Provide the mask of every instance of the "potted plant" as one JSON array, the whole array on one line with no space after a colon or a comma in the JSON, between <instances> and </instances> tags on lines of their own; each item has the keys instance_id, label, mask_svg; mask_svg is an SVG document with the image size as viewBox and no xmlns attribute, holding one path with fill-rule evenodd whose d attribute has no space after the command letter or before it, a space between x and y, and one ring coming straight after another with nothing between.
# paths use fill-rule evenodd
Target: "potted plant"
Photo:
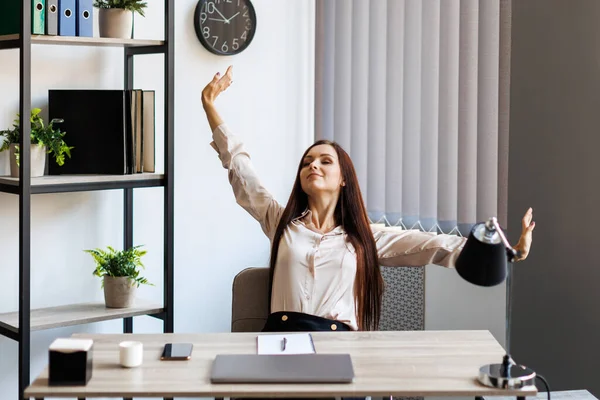
<instances>
[{"instance_id":1,"label":"potted plant","mask_svg":"<svg viewBox=\"0 0 600 400\"><path fill-rule=\"evenodd\" d=\"M106 307L111 308L124 308L133 306L135 298L136 289L142 284L153 285L145 278L140 276L140 269L145 267L140 258L147 253L147 251L138 249L143 246L134 246L128 249L121 251L117 251L109 245L106 250L97 248L83 251L91 254L96 264L93 275L103 278L101 287L103 287Z\"/></svg>"},{"instance_id":2,"label":"potted plant","mask_svg":"<svg viewBox=\"0 0 600 400\"><path fill-rule=\"evenodd\" d=\"M54 124L64 122L62 119L54 119L46 126L40 115L41 108L32 108L30 117L31 129L30 137L31 171L31 177L43 176L46 162L46 154L51 154L54 156L56 163L60 166L64 165L65 157L72 157L70 152L73 147L69 147L63 139L66 133L54 127ZM9 154L11 169L11 176L15 177L19 177L20 156L19 147L20 132L19 121L19 113L14 121L12 129L0 131L0 137L4 138L0 151L10 150Z\"/></svg>"},{"instance_id":3,"label":"potted plant","mask_svg":"<svg viewBox=\"0 0 600 400\"><path fill-rule=\"evenodd\" d=\"M145 17L144 10L147 6L147 3L141 0L95 0L94 6L99 9L99 31L100 37L117 38L123 38L128 39L132 38L133 30L133 13L136 12Z\"/></svg>"}]
</instances>

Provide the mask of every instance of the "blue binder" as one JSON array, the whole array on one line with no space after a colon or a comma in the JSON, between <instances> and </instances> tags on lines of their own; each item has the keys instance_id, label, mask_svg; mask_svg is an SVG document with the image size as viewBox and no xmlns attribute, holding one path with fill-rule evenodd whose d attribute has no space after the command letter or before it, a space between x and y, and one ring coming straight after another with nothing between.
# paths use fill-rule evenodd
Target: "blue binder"
<instances>
[{"instance_id":1,"label":"blue binder","mask_svg":"<svg viewBox=\"0 0 600 400\"><path fill-rule=\"evenodd\" d=\"M58 28L60 36L76 36L76 0L59 0L59 7Z\"/></svg>"},{"instance_id":2,"label":"blue binder","mask_svg":"<svg viewBox=\"0 0 600 400\"><path fill-rule=\"evenodd\" d=\"M78 36L89 37L93 37L93 11L92 0L77 0L76 34Z\"/></svg>"}]
</instances>

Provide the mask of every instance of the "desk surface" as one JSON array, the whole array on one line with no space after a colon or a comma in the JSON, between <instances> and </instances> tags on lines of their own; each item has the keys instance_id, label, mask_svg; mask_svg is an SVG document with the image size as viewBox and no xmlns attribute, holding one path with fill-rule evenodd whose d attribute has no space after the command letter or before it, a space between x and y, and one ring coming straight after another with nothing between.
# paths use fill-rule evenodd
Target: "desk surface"
<instances>
[{"instance_id":1,"label":"desk surface","mask_svg":"<svg viewBox=\"0 0 600 400\"><path fill-rule=\"evenodd\" d=\"M26 397L191 397L269 397L402 396L535 396L537 392L535 386L519 390L499 390L480 385L477 381L478 369L485 364L501 362L504 350L488 331L417 331L409 332L312 332L317 353L350 353L356 377L352 384L210 384L211 364L217 354L256 354L256 333L174 334L122 334L76 335L94 340L93 355L93 377L86 386L72 387L49 387L47 367L25 392ZM144 361L141 367L130 369L119 367L118 343L124 340L138 340L144 342ZM187 361L159 361L163 346L166 342L190 342L194 344L192 359Z\"/></svg>"}]
</instances>

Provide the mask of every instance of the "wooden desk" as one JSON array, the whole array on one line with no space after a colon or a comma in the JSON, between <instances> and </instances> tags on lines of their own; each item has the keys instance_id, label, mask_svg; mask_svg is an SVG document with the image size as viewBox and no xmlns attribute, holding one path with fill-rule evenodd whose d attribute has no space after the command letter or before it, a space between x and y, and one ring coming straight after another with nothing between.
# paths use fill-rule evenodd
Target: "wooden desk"
<instances>
[{"instance_id":1,"label":"wooden desk","mask_svg":"<svg viewBox=\"0 0 600 400\"><path fill-rule=\"evenodd\" d=\"M31 398L58 397L292 397L427 396L534 396L538 393L535 387L518 390L499 390L480 385L477 381L478 369L484 364L501 362L504 350L488 331L420 331L416 332L314 332L313 337L317 353L350 353L356 377L352 384L210 384L211 363L217 354L251 354L256 352L256 333L185 334L75 335L81 338L94 339L93 377L85 387L49 387L47 367L25 392L25 396ZM119 367L118 343L124 340L138 340L144 342L144 361L141 367L130 369ZM159 361L163 346L166 342L190 342L194 344L192 359L188 361Z\"/></svg>"}]
</instances>

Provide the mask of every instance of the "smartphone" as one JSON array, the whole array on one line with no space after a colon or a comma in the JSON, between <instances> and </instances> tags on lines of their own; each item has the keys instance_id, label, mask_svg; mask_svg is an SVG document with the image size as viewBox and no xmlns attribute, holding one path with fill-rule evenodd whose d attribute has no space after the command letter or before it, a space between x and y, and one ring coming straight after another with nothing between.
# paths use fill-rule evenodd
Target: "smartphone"
<instances>
[{"instance_id":1,"label":"smartphone","mask_svg":"<svg viewBox=\"0 0 600 400\"><path fill-rule=\"evenodd\" d=\"M164 347L163 352L161 356L161 360L190 360L193 346L191 343L167 343Z\"/></svg>"}]
</instances>

